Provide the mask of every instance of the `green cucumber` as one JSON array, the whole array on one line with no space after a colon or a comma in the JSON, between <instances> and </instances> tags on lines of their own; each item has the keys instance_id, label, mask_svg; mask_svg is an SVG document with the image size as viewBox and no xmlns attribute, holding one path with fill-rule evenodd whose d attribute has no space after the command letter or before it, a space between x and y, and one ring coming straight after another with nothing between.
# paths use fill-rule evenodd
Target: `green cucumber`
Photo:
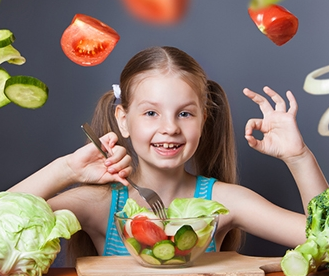
<instances>
[{"instance_id":1,"label":"green cucumber","mask_svg":"<svg viewBox=\"0 0 329 276\"><path fill-rule=\"evenodd\" d=\"M161 261L156 258L153 253L152 249L146 248L144 249L143 249L140 255L141 258L147 263L153 265L161 265Z\"/></svg>"},{"instance_id":2,"label":"green cucumber","mask_svg":"<svg viewBox=\"0 0 329 276\"><path fill-rule=\"evenodd\" d=\"M169 260L168 260L164 262L163 261L163 265L169 265L184 264L186 263L186 260L184 256L174 256L174 257Z\"/></svg>"},{"instance_id":3,"label":"green cucumber","mask_svg":"<svg viewBox=\"0 0 329 276\"><path fill-rule=\"evenodd\" d=\"M184 225L179 229L178 229L174 237L174 241L176 245L179 250L187 250L193 248L196 244L198 240L198 237L196 233L190 225Z\"/></svg>"},{"instance_id":4,"label":"green cucumber","mask_svg":"<svg viewBox=\"0 0 329 276\"><path fill-rule=\"evenodd\" d=\"M164 240L157 242L153 247L153 253L155 257L161 260L168 260L174 257L175 253L175 244L170 240Z\"/></svg>"},{"instance_id":5,"label":"green cucumber","mask_svg":"<svg viewBox=\"0 0 329 276\"><path fill-rule=\"evenodd\" d=\"M48 87L41 81L33 77L25 76L13 76L7 80L5 84L4 91L6 97L14 103L22 107L27 108L35 109L40 107L44 105L48 98Z\"/></svg>"},{"instance_id":6,"label":"green cucumber","mask_svg":"<svg viewBox=\"0 0 329 276\"><path fill-rule=\"evenodd\" d=\"M10 30L5 29L1 29L0 32L0 48L5 47L13 43L15 39L14 35L13 34Z\"/></svg>"},{"instance_id":7,"label":"green cucumber","mask_svg":"<svg viewBox=\"0 0 329 276\"><path fill-rule=\"evenodd\" d=\"M4 93L4 88L6 80L10 78L10 76L6 70L0 67L0 107L2 107L10 103L11 102L6 96Z\"/></svg>"},{"instance_id":8,"label":"green cucumber","mask_svg":"<svg viewBox=\"0 0 329 276\"><path fill-rule=\"evenodd\" d=\"M141 249L141 245L135 238L131 237L126 239L126 244L127 250L133 254L134 255L138 255L140 253Z\"/></svg>"}]
</instances>

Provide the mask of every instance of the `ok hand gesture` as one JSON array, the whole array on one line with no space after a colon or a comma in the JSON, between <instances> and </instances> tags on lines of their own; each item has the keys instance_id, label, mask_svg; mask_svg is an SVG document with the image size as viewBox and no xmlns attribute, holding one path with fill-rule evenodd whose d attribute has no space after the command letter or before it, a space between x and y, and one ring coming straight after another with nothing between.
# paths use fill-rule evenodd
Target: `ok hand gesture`
<instances>
[{"instance_id":1,"label":"ok hand gesture","mask_svg":"<svg viewBox=\"0 0 329 276\"><path fill-rule=\"evenodd\" d=\"M306 149L304 142L297 125L296 118L297 110L298 108L296 100L291 91L287 91L286 95L289 102L289 108L287 111L285 100L277 93L268 87L264 87L264 91L272 100L275 104L274 108L267 99L259 94L252 91L246 88L242 91L246 96L259 105L259 107L263 114L263 118L253 118L248 121L245 128L245 137L251 147L258 151L281 159L285 161L288 159L300 156ZM255 130L262 132L263 136L262 140L257 139L252 135Z\"/></svg>"}]
</instances>

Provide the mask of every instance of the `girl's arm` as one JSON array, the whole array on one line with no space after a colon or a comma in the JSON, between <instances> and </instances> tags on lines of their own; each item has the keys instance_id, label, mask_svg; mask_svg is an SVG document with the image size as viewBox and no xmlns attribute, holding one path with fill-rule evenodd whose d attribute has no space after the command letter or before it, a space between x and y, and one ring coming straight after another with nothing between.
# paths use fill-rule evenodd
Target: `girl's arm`
<instances>
[{"instance_id":1,"label":"girl's arm","mask_svg":"<svg viewBox=\"0 0 329 276\"><path fill-rule=\"evenodd\" d=\"M251 119L247 122L245 130L245 137L251 147L261 152L281 159L286 163L292 174L298 186L301 196L305 212L308 204L312 198L328 188L328 184L313 154L305 144L298 128L296 120L297 109L298 109L297 103L293 95L289 90L286 94L290 107L286 111L286 104L280 95L268 87L264 87L264 92L272 99L275 104L275 109L266 98L246 88L243 91L246 96L259 105L263 115L263 119ZM256 139L253 135L254 129L263 132L263 140Z\"/></svg>"},{"instance_id":2,"label":"girl's arm","mask_svg":"<svg viewBox=\"0 0 329 276\"><path fill-rule=\"evenodd\" d=\"M69 186L76 183L88 183L103 184L111 182L120 182L125 185L128 185L126 177L131 173L132 169L130 165L132 159L126 153L126 151L123 147L115 145L118 137L113 133L108 133L101 138L102 142L108 147L108 151L114 154L106 159L103 156L92 143L88 144L71 154L58 158L46 166L22 181L8 190L14 192L22 192L31 193L42 197L48 199Z\"/></svg>"}]
</instances>

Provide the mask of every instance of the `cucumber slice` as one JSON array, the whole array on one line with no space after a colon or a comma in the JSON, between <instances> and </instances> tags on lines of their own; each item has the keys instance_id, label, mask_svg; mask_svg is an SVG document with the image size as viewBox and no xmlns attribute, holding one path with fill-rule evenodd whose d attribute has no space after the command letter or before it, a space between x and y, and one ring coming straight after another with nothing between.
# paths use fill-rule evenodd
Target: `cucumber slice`
<instances>
[{"instance_id":1,"label":"cucumber slice","mask_svg":"<svg viewBox=\"0 0 329 276\"><path fill-rule=\"evenodd\" d=\"M22 107L26 108L35 109L40 107L44 105L47 100L48 96L48 87L41 81L33 77L25 76L15 76L8 79L5 84L4 91L6 97L14 103Z\"/></svg>"},{"instance_id":2,"label":"cucumber slice","mask_svg":"<svg viewBox=\"0 0 329 276\"><path fill-rule=\"evenodd\" d=\"M10 30L5 29L1 29L0 32L0 48L5 47L13 43L15 39L14 35L13 34Z\"/></svg>"},{"instance_id":3,"label":"cucumber slice","mask_svg":"<svg viewBox=\"0 0 329 276\"><path fill-rule=\"evenodd\" d=\"M175 253L175 247L174 243L170 240L164 240L157 242L153 247L153 253L155 257L161 260L169 260L174 257Z\"/></svg>"},{"instance_id":4,"label":"cucumber slice","mask_svg":"<svg viewBox=\"0 0 329 276\"><path fill-rule=\"evenodd\" d=\"M141 245L135 238L131 237L127 239L126 240L126 244L127 250L133 254L134 255L138 255L141 250Z\"/></svg>"},{"instance_id":5,"label":"cucumber slice","mask_svg":"<svg viewBox=\"0 0 329 276\"><path fill-rule=\"evenodd\" d=\"M10 76L5 69L4 69L0 67L0 107L2 107L10 103L11 102L6 96L4 93L4 88L6 80L10 78Z\"/></svg>"},{"instance_id":6,"label":"cucumber slice","mask_svg":"<svg viewBox=\"0 0 329 276\"><path fill-rule=\"evenodd\" d=\"M196 233L190 225L184 225L177 231L174 237L174 240L176 245L179 250L187 250L193 248L196 244L198 240L198 237Z\"/></svg>"},{"instance_id":7,"label":"cucumber slice","mask_svg":"<svg viewBox=\"0 0 329 276\"><path fill-rule=\"evenodd\" d=\"M164 262L163 261L163 265L167 265L182 264L186 263L186 260L184 256L174 256L174 257L169 260L168 260Z\"/></svg>"},{"instance_id":8,"label":"cucumber slice","mask_svg":"<svg viewBox=\"0 0 329 276\"><path fill-rule=\"evenodd\" d=\"M153 253L152 249L146 248L144 249L143 249L140 255L141 258L147 263L153 265L160 265L161 263L161 261L156 258Z\"/></svg>"}]
</instances>

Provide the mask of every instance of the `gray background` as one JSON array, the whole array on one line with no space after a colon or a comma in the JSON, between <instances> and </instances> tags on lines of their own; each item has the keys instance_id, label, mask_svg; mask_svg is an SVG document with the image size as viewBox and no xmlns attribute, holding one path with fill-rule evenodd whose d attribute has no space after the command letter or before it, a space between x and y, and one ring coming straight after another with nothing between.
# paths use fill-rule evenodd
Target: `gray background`
<instances>
[{"instance_id":1,"label":"gray background","mask_svg":"<svg viewBox=\"0 0 329 276\"><path fill-rule=\"evenodd\" d=\"M329 95L316 96L306 93L302 88L305 77L310 71L329 64L329 1L286 0L281 3L298 17L300 23L297 35L285 45L278 47L258 31L247 12L248 0L192 0L187 16L177 26L161 28L147 25L128 15L121 2L113 0L71 0L67 1L53 0L2 0L0 6L0 28L9 28L17 37L13 45L28 60L21 66L2 64L11 75L28 75L36 77L43 81L49 86L50 92L48 101L42 109L33 110L23 109L13 104L0 108L0 154L1 190L5 190L38 169L60 156L71 152L85 143L85 137L79 126L84 122L90 121L97 100L105 92L110 89L112 84L118 82L120 73L127 61L137 52L147 47L157 45L169 45L178 47L190 54L203 66L210 78L220 83L227 92L231 106L237 140L240 176L242 185L249 187L280 206L298 211L302 210L298 191L288 170L282 161L261 154L249 148L244 138L244 127L247 119L261 116L258 106L245 97L242 93L244 86L260 92L264 85L268 85L283 95L288 88L293 91L299 103L298 124L306 142L317 158L326 176L329 176L328 157L328 148L329 138L320 136L317 131L317 125L320 118L329 105ZM82 67L70 61L63 53L60 46L61 35L76 13L83 13L97 18L117 30L121 39L109 57L100 65L93 67ZM242 253L251 255L282 256L287 248L249 236Z\"/></svg>"}]
</instances>

